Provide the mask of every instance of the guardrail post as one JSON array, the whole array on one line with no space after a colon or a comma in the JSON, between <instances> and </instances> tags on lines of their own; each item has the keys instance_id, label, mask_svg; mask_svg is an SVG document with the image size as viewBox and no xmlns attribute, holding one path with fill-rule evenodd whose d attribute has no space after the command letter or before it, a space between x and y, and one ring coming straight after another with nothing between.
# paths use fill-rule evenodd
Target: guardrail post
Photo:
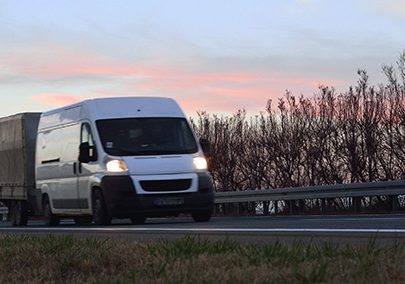
<instances>
[{"instance_id":1,"label":"guardrail post","mask_svg":"<svg viewBox=\"0 0 405 284\"><path fill-rule=\"evenodd\" d=\"M269 203L271 202L267 201L263 201L263 215L269 215Z\"/></svg>"},{"instance_id":2,"label":"guardrail post","mask_svg":"<svg viewBox=\"0 0 405 284\"><path fill-rule=\"evenodd\" d=\"M360 213L361 209L361 197L353 197L352 200L353 206L353 210L354 208L355 213Z\"/></svg>"},{"instance_id":3,"label":"guardrail post","mask_svg":"<svg viewBox=\"0 0 405 284\"><path fill-rule=\"evenodd\" d=\"M300 213L304 213L305 211L305 200L301 199L299 200L298 201L298 206Z\"/></svg>"},{"instance_id":4,"label":"guardrail post","mask_svg":"<svg viewBox=\"0 0 405 284\"><path fill-rule=\"evenodd\" d=\"M220 215L218 214L222 211L220 209L221 204L215 204L213 207L213 212L214 216Z\"/></svg>"},{"instance_id":5,"label":"guardrail post","mask_svg":"<svg viewBox=\"0 0 405 284\"><path fill-rule=\"evenodd\" d=\"M294 209L295 204L295 200L293 201L294 200L289 200L289 208L290 214L293 214L295 210L294 211L295 207Z\"/></svg>"},{"instance_id":6,"label":"guardrail post","mask_svg":"<svg viewBox=\"0 0 405 284\"><path fill-rule=\"evenodd\" d=\"M398 197L397 195L393 195L389 197L390 201L390 207L392 208L390 208L392 212L393 212L397 211L399 207Z\"/></svg>"},{"instance_id":7,"label":"guardrail post","mask_svg":"<svg viewBox=\"0 0 405 284\"><path fill-rule=\"evenodd\" d=\"M319 201L321 201L321 208L320 208L322 213L325 213L327 210L326 198L323 198Z\"/></svg>"},{"instance_id":8,"label":"guardrail post","mask_svg":"<svg viewBox=\"0 0 405 284\"><path fill-rule=\"evenodd\" d=\"M277 214L278 212L278 202L276 199L274 202L274 213Z\"/></svg>"}]
</instances>

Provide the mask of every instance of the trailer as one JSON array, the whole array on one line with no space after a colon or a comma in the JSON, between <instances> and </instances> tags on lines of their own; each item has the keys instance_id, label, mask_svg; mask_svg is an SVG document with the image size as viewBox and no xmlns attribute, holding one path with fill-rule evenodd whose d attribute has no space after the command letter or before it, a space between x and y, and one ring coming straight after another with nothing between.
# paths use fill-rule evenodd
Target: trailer
<instances>
[{"instance_id":1,"label":"trailer","mask_svg":"<svg viewBox=\"0 0 405 284\"><path fill-rule=\"evenodd\" d=\"M0 201L9 208L9 218L14 226L20 226L27 225L28 215L37 215L42 212L41 197L40 191L36 190L35 181L35 158L37 131L41 113L22 113L11 116L0 118Z\"/></svg>"}]
</instances>

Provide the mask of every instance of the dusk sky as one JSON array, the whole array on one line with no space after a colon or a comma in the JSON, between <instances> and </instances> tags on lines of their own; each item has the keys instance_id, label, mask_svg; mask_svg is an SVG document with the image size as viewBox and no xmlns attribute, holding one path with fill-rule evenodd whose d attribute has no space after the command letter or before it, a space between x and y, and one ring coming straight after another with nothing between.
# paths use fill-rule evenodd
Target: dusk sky
<instances>
[{"instance_id":1,"label":"dusk sky","mask_svg":"<svg viewBox=\"0 0 405 284\"><path fill-rule=\"evenodd\" d=\"M405 48L405 0L269 0L159 1L110 1L0 0L0 116L29 111L44 111L88 98L118 96L163 96L175 98L189 115L195 115L197 110L205 110L211 113L231 113L243 107L250 113L257 113L265 109L267 100L280 98L288 88L293 94L312 96L320 85L334 86L341 93L357 81L357 68L368 70L372 84L385 81L380 67L384 64L394 64L400 54Z\"/></svg>"}]
</instances>

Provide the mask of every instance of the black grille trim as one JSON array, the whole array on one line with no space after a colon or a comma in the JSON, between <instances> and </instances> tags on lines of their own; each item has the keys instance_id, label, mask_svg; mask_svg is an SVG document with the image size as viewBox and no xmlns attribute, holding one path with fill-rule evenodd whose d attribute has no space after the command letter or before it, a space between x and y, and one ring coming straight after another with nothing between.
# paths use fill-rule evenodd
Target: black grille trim
<instances>
[{"instance_id":1,"label":"black grille trim","mask_svg":"<svg viewBox=\"0 0 405 284\"><path fill-rule=\"evenodd\" d=\"M154 192L165 191L181 191L189 189L191 186L192 179L176 179L174 180L158 180L140 181L140 184L144 191Z\"/></svg>"}]
</instances>

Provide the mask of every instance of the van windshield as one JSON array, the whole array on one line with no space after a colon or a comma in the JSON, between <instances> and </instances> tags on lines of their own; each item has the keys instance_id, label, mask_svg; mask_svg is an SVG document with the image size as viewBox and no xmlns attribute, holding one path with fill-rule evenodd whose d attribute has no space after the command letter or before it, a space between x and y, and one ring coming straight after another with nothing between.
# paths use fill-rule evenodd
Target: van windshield
<instances>
[{"instance_id":1,"label":"van windshield","mask_svg":"<svg viewBox=\"0 0 405 284\"><path fill-rule=\"evenodd\" d=\"M197 144L187 121L183 118L129 118L127 119L114 119L98 120L96 124L105 152L111 155L122 156L158 155L173 154L186 154L198 152Z\"/></svg>"}]
</instances>

